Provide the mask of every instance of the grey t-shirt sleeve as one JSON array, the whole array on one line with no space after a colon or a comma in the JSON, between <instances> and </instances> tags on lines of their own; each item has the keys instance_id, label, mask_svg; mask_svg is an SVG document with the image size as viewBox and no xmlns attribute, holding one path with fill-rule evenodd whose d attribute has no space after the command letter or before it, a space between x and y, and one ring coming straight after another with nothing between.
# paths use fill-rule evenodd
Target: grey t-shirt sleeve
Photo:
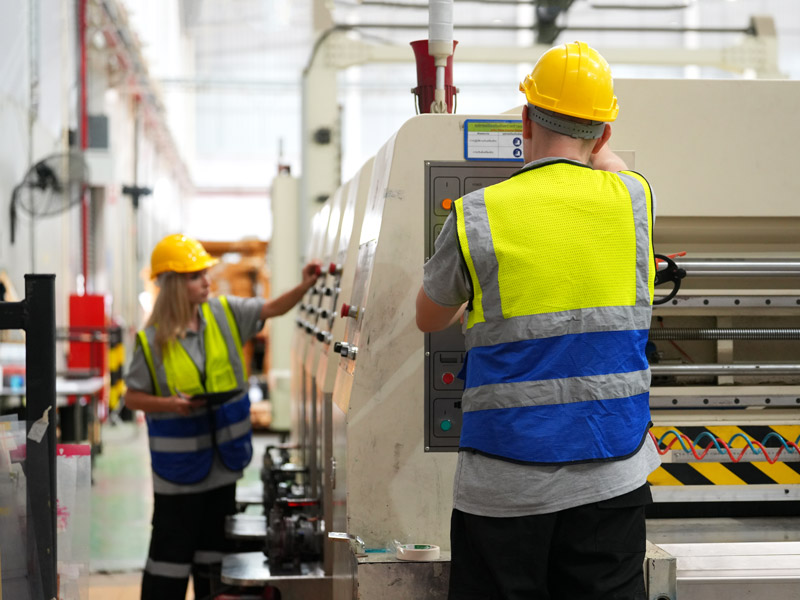
<instances>
[{"instance_id":1,"label":"grey t-shirt sleeve","mask_svg":"<svg viewBox=\"0 0 800 600\"><path fill-rule=\"evenodd\" d=\"M226 296L229 305L233 314L238 327L242 343L244 343L261 330L264 322L259 319L261 310L266 301L265 299L258 297L249 298L232 296Z\"/></svg>"},{"instance_id":2,"label":"grey t-shirt sleeve","mask_svg":"<svg viewBox=\"0 0 800 600\"><path fill-rule=\"evenodd\" d=\"M470 277L461 255L457 236L455 214L451 213L446 220L442 229L435 243L435 252L425 265L423 273L423 288L427 296L436 303L442 306L458 306L469 300L472 294Z\"/></svg>"},{"instance_id":3,"label":"grey t-shirt sleeve","mask_svg":"<svg viewBox=\"0 0 800 600\"><path fill-rule=\"evenodd\" d=\"M125 383L128 388L143 392L151 395L155 393L151 375L142 349L140 344L137 339L132 359L125 378Z\"/></svg>"}]
</instances>

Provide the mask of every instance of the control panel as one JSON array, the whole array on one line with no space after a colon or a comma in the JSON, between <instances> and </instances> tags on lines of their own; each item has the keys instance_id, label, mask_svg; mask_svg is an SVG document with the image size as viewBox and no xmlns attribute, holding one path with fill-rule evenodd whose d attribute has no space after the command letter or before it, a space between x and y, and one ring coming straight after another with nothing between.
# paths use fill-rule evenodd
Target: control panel
<instances>
[{"instance_id":1,"label":"control panel","mask_svg":"<svg viewBox=\"0 0 800 600\"><path fill-rule=\"evenodd\" d=\"M425 358L424 381L425 403L425 451L457 451L461 429L461 397L464 383L458 376L464 362L464 337L461 323L456 323L446 330L425 335ZM518 162L474 162L426 162L425 195L425 254L426 260L433 254L436 240L455 201L468 193L505 180L523 165Z\"/></svg>"}]
</instances>

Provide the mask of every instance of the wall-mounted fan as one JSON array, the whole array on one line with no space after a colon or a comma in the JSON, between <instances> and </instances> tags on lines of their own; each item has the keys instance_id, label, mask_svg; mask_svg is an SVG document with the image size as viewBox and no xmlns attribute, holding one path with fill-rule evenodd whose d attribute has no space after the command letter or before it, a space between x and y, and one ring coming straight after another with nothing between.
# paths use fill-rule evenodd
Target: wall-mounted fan
<instances>
[{"instance_id":1,"label":"wall-mounted fan","mask_svg":"<svg viewBox=\"0 0 800 600\"><path fill-rule=\"evenodd\" d=\"M14 244L17 215L18 211L28 215L32 218L57 215L80 202L85 187L88 183L89 176L87 164L81 152L71 151L67 153L52 154L35 163L28 171L20 184L13 189L10 208L11 243Z\"/></svg>"}]
</instances>

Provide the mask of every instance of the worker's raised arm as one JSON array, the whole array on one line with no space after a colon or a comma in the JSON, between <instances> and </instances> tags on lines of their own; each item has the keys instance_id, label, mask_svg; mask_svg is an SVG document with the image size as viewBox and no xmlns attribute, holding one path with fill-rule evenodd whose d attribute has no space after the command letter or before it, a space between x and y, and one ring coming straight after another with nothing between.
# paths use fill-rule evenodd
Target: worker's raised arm
<instances>
[{"instance_id":1,"label":"worker's raised arm","mask_svg":"<svg viewBox=\"0 0 800 600\"><path fill-rule=\"evenodd\" d=\"M416 304L416 324L419 329L424 332L431 332L443 330L448 327L460 317L466 305L452 306L441 306L430 299L425 292L423 287L420 287L417 297Z\"/></svg>"},{"instance_id":2,"label":"worker's raised arm","mask_svg":"<svg viewBox=\"0 0 800 600\"><path fill-rule=\"evenodd\" d=\"M308 289L316 283L317 279L321 272L320 264L316 261L312 261L305 265L301 274L302 279L300 284L290 290L275 298L270 300L263 305L260 316L260 320L263 321L269 318L285 314L299 302Z\"/></svg>"},{"instance_id":3,"label":"worker's raised arm","mask_svg":"<svg viewBox=\"0 0 800 600\"><path fill-rule=\"evenodd\" d=\"M615 172L628 170L628 167L622 159L610 149L607 143L604 143L599 150L591 155L591 165L594 169Z\"/></svg>"}]
</instances>

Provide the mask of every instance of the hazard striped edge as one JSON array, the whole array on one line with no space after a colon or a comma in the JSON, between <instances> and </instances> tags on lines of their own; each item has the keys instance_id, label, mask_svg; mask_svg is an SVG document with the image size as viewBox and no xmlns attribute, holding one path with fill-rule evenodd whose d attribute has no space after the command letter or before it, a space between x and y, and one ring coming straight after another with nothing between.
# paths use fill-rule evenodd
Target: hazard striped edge
<instances>
[{"instance_id":1,"label":"hazard striped edge","mask_svg":"<svg viewBox=\"0 0 800 600\"><path fill-rule=\"evenodd\" d=\"M648 482L655 486L732 485L762 485L766 484L787 485L800 484L800 461L783 462L779 460L773 464L766 462L719 462L701 461L685 463L664 463L649 475ZM763 442L769 433L776 432L789 441L794 441L800 433L800 426L775 425L771 426L744 426L675 427L665 426L652 427L651 431L657 441L671 430L687 436L691 440L697 440L702 433L707 432L727 443L737 434L746 435L749 439ZM774 436L763 445L770 449L781 445L779 440ZM747 445L744 439L738 438L729 444L733 448L743 448ZM674 437L668 434L660 446L663 451ZM711 441L706 437L698 444L704 449ZM683 449L677 443L671 447L675 450ZM716 453L714 448L710 451Z\"/></svg>"}]
</instances>

